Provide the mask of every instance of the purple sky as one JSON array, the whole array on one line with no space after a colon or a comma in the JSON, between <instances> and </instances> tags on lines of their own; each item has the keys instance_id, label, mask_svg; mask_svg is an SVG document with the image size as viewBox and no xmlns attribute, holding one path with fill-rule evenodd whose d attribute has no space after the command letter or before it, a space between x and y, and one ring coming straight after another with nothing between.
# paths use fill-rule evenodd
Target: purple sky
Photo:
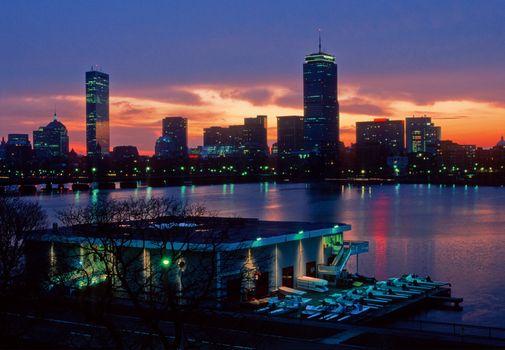
<instances>
[{"instance_id":1,"label":"purple sky","mask_svg":"<svg viewBox=\"0 0 505 350\"><path fill-rule=\"evenodd\" d=\"M154 141L160 132L160 121L164 115L183 114L189 117L191 145L200 144L202 128L214 124L240 123L243 117L258 114L269 114L271 141L275 138L275 115L290 113L303 114L301 96L301 73L303 56L317 49L317 28L322 28L323 50L336 55L339 68L339 86L342 109L342 132L345 143L353 142L354 122L380 116L400 118L413 114L429 114L443 129L443 135L458 141L490 146L504 133L505 101L505 1L499 1L265 1L95 1L22 0L3 3L0 27L0 136L13 132L29 132L49 122L55 105L62 120L70 130L71 144L80 151L84 141L84 72L96 63L111 75L111 144L136 144L143 152L152 152Z\"/></svg>"}]
</instances>

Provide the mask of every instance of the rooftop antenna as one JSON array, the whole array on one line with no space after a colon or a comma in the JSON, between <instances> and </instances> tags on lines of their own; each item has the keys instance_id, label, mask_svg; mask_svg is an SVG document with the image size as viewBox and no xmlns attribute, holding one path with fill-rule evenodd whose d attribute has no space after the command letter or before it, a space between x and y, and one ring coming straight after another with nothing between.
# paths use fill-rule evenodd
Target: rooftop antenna
<instances>
[{"instance_id":1,"label":"rooftop antenna","mask_svg":"<svg viewBox=\"0 0 505 350\"><path fill-rule=\"evenodd\" d=\"M54 121L58 120L57 119L56 106L56 102L54 105Z\"/></svg>"},{"instance_id":2,"label":"rooftop antenna","mask_svg":"<svg viewBox=\"0 0 505 350\"><path fill-rule=\"evenodd\" d=\"M319 43L319 53L322 53L321 46L321 29L318 29Z\"/></svg>"}]
</instances>

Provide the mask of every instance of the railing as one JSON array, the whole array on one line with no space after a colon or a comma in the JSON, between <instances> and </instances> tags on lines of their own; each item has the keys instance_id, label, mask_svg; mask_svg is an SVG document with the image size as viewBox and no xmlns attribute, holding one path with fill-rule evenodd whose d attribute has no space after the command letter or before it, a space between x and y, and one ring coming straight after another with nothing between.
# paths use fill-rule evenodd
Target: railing
<instances>
[{"instance_id":1,"label":"railing","mask_svg":"<svg viewBox=\"0 0 505 350\"><path fill-rule=\"evenodd\" d=\"M323 275L336 275L336 266L334 265L328 265L318 264L317 266L317 270L318 274Z\"/></svg>"},{"instance_id":2,"label":"railing","mask_svg":"<svg viewBox=\"0 0 505 350\"><path fill-rule=\"evenodd\" d=\"M350 250L351 248L351 255L354 255L368 252L369 250L369 242L367 241L345 241L344 244L348 243Z\"/></svg>"},{"instance_id":3,"label":"railing","mask_svg":"<svg viewBox=\"0 0 505 350\"><path fill-rule=\"evenodd\" d=\"M333 249L333 254L336 255L333 261L328 265L319 264L317 267L318 274L325 275L332 275L339 276L343 269L347 263L351 255L354 255L366 252L368 252L368 241L344 241L343 244Z\"/></svg>"},{"instance_id":4,"label":"railing","mask_svg":"<svg viewBox=\"0 0 505 350\"><path fill-rule=\"evenodd\" d=\"M475 325L455 323L420 320L407 320L393 325L393 328L409 329L437 333L446 334L464 337L462 336L480 337L484 338L505 340L505 328L494 327Z\"/></svg>"}]
</instances>

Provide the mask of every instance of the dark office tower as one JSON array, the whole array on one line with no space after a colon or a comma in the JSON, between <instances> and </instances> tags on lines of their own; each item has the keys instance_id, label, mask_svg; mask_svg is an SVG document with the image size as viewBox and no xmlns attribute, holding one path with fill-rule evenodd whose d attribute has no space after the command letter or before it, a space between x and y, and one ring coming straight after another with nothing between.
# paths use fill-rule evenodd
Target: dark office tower
<instances>
[{"instance_id":1,"label":"dark office tower","mask_svg":"<svg viewBox=\"0 0 505 350\"><path fill-rule=\"evenodd\" d=\"M338 152L339 138L339 108L337 96L337 66L334 56L322 52L320 40L319 42L319 52L306 56L303 66L304 118L304 144L307 151L314 152L329 159L336 158Z\"/></svg>"},{"instance_id":2,"label":"dark office tower","mask_svg":"<svg viewBox=\"0 0 505 350\"><path fill-rule=\"evenodd\" d=\"M406 133L407 153L418 153L425 152L434 154L441 139L441 128L436 126L431 122L431 118L426 116L422 117L406 117Z\"/></svg>"},{"instance_id":3,"label":"dark office tower","mask_svg":"<svg viewBox=\"0 0 505 350\"><path fill-rule=\"evenodd\" d=\"M220 127L216 126L212 126L214 127L205 128L203 134L204 146L230 146L230 135L229 128Z\"/></svg>"},{"instance_id":4,"label":"dark office tower","mask_svg":"<svg viewBox=\"0 0 505 350\"><path fill-rule=\"evenodd\" d=\"M6 147L6 143L4 137L2 137L2 140L0 142L0 160L5 160L6 158L6 151L7 153Z\"/></svg>"},{"instance_id":5,"label":"dark office tower","mask_svg":"<svg viewBox=\"0 0 505 350\"><path fill-rule=\"evenodd\" d=\"M52 121L44 127L41 127L37 130L33 131L33 146L36 158L44 158L65 157L69 151L69 139L67 129L61 122L57 120L56 112Z\"/></svg>"},{"instance_id":6,"label":"dark office tower","mask_svg":"<svg viewBox=\"0 0 505 350\"><path fill-rule=\"evenodd\" d=\"M163 119L162 124L162 137L168 137L171 147L172 153L169 157L176 158L183 158L187 157L188 153L187 132L187 119L182 117L177 116L175 117L167 117Z\"/></svg>"},{"instance_id":7,"label":"dark office tower","mask_svg":"<svg viewBox=\"0 0 505 350\"><path fill-rule=\"evenodd\" d=\"M277 150L278 154L283 154L287 153L296 152L302 150L304 146L304 116L277 116Z\"/></svg>"},{"instance_id":8,"label":"dark office tower","mask_svg":"<svg viewBox=\"0 0 505 350\"><path fill-rule=\"evenodd\" d=\"M245 146L249 148L253 148L257 150L268 151L267 134L267 115L258 115L257 117L249 118L244 118L243 137L243 142Z\"/></svg>"},{"instance_id":9,"label":"dark office tower","mask_svg":"<svg viewBox=\"0 0 505 350\"><path fill-rule=\"evenodd\" d=\"M86 72L86 133L87 155L90 156L109 153L110 143L109 118L109 75L105 73L93 69L90 71Z\"/></svg>"},{"instance_id":10,"label":"dark office tower","mask_svg":"<svg viewBox=\"0 0 505 350\"><path fill-rule=\"evenodd\" d=\"M112 157L115 160L120 162L121 161L132 160L138 159L139 155L139 154L138 150L136 146L126 145L124 146L117 146L113 148Z\"/></svg>"},{"instance_id":11,"label":"dark office tower","mask_svg":"<svg viewBox=\"0 0 505 350\"><path fill-rule=\"evenodd\" d=\"M378 118L368 122L356 122L356 142L357 146L368 144L372 144L380 146L383 149L387 156L398 156L403 154L404 150L404 124L402 120L392 121L386 118Z\"/></svg>"},{"instance_id":12,"label":"dark office tower","mask_svg":"<svg viewBox=\"0 0 505 350\"><path fill-rule=\"evenodd\" d=\"M244 138L244 125L232 125L228 127L228 140L227 145L228 145L235 147L240 147L244 146L245 143Z\"/></svg>"},{"instance_id":13,"label":"dark office tower","mask_svg":"<svg viewBox=\"0 0 505 350\"><path fill-rule=\"evenodd\" d=\"M32 146L29 140L28 134L8 134L8 139L5 145L6 155L6 159L11 166L20 167L24 167L28 161L30 161L32 154Z\"/></svg>"}]
</instances>

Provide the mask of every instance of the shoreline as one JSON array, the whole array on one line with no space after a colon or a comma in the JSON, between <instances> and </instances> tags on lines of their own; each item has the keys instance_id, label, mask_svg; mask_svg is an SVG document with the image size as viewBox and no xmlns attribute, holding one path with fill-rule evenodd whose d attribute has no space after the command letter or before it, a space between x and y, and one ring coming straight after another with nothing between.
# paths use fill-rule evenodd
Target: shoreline
<instances>
[{"instance_id":1,"label":"shoreline","mask_svg":"<svg viewBox=\"0 0 505 350\"><path fill-rule=\"evenodd\" d=\"M280 179L271 177L259 178L240 178L238 179L227 177L226 178L198 179L172 178L151 180L141 179L122 181L105 181L48 183L39 181L32 183L21 183L5 185L0 185L0 195L11 196L23 196L53 194L71 194L79 192L90 192L94 190L115 190L170 187L195 186L208 186L228 184L245 184L264 183L287 184L306 183L318 186L345 185L355 185L359 186L372 185L399 185L403 184L412 185L437 185L457 187L469 186L474 187L482 186L487 187L505 187L505 180L501 181L488 179L449 179L445 178L439 179L405 178L401 179L379 178L315 179L316 180L302 179ZM49 190L48 185L52 186Z\"/></svg>"}]
</instances>

